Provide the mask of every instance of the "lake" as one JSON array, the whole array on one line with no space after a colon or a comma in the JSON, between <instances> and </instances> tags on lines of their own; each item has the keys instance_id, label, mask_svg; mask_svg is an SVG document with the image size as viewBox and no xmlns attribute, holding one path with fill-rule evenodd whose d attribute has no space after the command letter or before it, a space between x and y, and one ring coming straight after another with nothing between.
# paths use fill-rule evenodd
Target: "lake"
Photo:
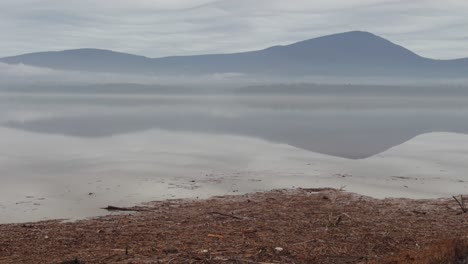
<instances>
[{"instance_id":1,"label":"lake","mask_svg":"<svg viewBox=\"0 0 468 264\"><path fill-rule=\"evenodd\" d=\"M458 94L438 92L427 93L424 87L419 95L415 88L389 93L364 92L358 86L354 95L352 91L327 93L322 92L296 93L274 93L263 91L255 93L219 93L161 94L148 92L139 94L117 93L82 93L78 94L64 93L0 93L0 125L8 127L38 133L67 135L75 137L105 137L155 129L213 134L223 134L247 136L290 145L315 152L354 159L368 157L383 151L423 133L444 131L464 133L468 133L468 94Z\"/></svg>"},{"instance_id":2,"label":"lake","mask_svg":"<svg viewBox=\"0 0 468 264\"><path fill-rule=\"evenodd\" d=\"M281 91L249 90L231 90L196 92L161 93L156 91L116 92L4 91L0 93L0 207L0 222L18 222L55 218L73 219L104 214L99 208L109 205L131 205L151 200L233 194L266 190L274 188L291 188L311 186L331 186L378 197L399 196L423 198L445 196L453 191L462 192L467 186L465 162L468 148L464 135L442 133L417 139L394 151L390 149L422 134L437 132L468 133L468 95L462 90L413 88L394 90L383 88L377 91L355 87L344 90Z\"/></svg>"}]
</instances>

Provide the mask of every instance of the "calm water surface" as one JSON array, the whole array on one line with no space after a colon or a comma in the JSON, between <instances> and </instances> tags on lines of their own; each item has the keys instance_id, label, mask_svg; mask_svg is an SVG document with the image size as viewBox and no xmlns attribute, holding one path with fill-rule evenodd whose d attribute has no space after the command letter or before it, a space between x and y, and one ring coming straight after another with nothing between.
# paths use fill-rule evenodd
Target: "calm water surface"
<instances>
[{"instance_id":1,"label":"calm water surface","mask_svg":"<svg viewBox=\"0 0 468 264\"><path fill-rule=\"evenodd\" d=\"M383 151L422 133L447 131L451 132L468 133L468 96L436 95L363 95L291 94L236 94L171 95L145 94L134 95L124 94L61 94L27 93L23 94L3 93L0 96L0 126L18 129L37 133L69 135L75 137L95 137L100 138L155 129L213 134L224 134L248 136L286 144L315 152L350 158L364 158Z\"/></svg>"}]
</instances>

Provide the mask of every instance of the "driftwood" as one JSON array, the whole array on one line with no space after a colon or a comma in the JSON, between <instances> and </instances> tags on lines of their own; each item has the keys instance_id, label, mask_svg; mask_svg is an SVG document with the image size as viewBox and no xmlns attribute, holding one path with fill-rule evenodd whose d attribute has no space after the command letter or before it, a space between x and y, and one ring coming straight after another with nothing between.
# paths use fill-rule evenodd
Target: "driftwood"
<instances>
[{"instance_id":1,"label":"driftwood","mask_svg":"<svg viewBox=\"0 0 468 264\"><path fill-rule=\"evenodd\" d=\"M324 188L301 188L301 190L303 190L307 192L317 192L332 191L336 191L338 190L334 188L330 188L326 187Z\"/></svg>"},{"instance_id":2,"label":"driftwood","mask_svg":"<svg viewBox=\"0 0 468 264\"><path fill-rule=\"evenodd\" d=\"M102 209L110 211L145 211L147 210L135 208L118 207L114 206L108 206L106 207L100 209Z\"/></svg>"}]
</instances>

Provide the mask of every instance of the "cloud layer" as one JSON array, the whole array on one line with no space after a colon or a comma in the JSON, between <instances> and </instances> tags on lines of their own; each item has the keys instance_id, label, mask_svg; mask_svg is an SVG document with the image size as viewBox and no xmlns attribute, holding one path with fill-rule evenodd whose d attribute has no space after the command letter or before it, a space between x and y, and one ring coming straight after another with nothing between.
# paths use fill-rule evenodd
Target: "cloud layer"
<instances>
[{"instance_id":1,"label":"cloud layer","mask_svg":"<svg viewBox=\"0 0 468 264\"><path fill-rule=\"evenodd\" d=\"M78 85L126 83L148 85L160 84L173 85L179 85L190 84L190 86L211 84L228 83L235 85L245 83L265 82L264 79L255 78L239 73L220 73L200 75L195 77L191 76L169 76L143 75L133 74L90 72L70 71L66 71L37 67L20 64L16 65L5 64L0 62L0 91L11 86L48 85Z\"/></svg>"},{"instance_id":2,"label":"cloud layer","mask_svg":"<svg viewBox=\"0 0 468 264\"><path fill-rule=\"evenodd\" d=\"M132 0L90 0L74 1L52 0L1 0L0 30L3 34L0 44L0 57L45 50L58 50L87 47L109 49L154 57L208 53L218 53L242 51L262 48L279 44L284 44L328 34L352 30L365 30L383 36L424 56L435 58L449 58L468 57L468 2L459 0L447 0L442 3L437 0L415 0L411 1L395 0L295 0L291 1L275 0Z\"/></svg>"}]
</instances>

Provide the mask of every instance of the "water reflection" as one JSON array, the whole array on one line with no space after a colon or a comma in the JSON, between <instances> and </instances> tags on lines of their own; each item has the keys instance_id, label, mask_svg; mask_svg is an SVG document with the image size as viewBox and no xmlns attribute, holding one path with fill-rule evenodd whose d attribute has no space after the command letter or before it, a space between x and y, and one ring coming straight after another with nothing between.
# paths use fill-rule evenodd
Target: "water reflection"
<instances>
[{"instance_id":1,"label":"water reflection","mask_svg":"<svg viewBox=\"0 0 468 264\"><path fill-rule=\"evenodd\" d=\"M2 112L1 125L12 128L41 133L60 134L79 137L100 137L137 132L153 129L188 132L243 135L287 144L320 153L350 158L362 158L376 154L422 133L442 131L468 133L468 98L461 96L387 96L359 96L345 95L337 96L308 94L299 96L293 95L153 95L83 94L79 95L67 94L3 94L0 99L2 103Z\"/></svg>"},{"instance_id":2,"label":"water reflection","mask_svg":"<svg viewBox=\"0 0 468 264\"><path fill-rule=\"evenodd\" d=\"M58 218L79 218L104 214L99 208L109 205L126 206L152 200L232 194L282 188L330 186L377 197L399 196L421 198L447 196L465 192L468 187L466 158L468 153L468 139L466 135L444 134L424 135L388 152L362 160L352 160L322 155L316 152L351 158L367 157L403 142L421 133L440 131L468 133L468 97L463 95L392 95L314 94L173 94L99 94L95 93L67 94L25 93L0 93L0 223Z\"/></svg>"}]
</instances>

